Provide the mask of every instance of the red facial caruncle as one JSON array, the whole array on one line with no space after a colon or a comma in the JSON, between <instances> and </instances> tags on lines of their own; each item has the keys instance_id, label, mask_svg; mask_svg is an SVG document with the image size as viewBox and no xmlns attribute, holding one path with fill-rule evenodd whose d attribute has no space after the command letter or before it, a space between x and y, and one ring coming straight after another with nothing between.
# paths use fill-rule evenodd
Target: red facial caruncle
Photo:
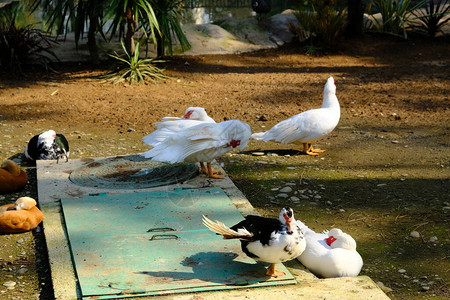
<instances>
[{"instance_id":1,"label":"red facial caruncle","mask_svg":"<svg viewBox=\"0 0 450 300\"><path fill-rule=\"evenodd\" d=\"M332 243L337 240L334 236L330 236L327 238L325 238L325 243L326 241L327 245L331 246Z\"/></svg>"},{"instance_id":2,"label":"red facial caruncle","mask_svg":"<svg viewBox=\"0 0 450 300\"><path fill-rule=\"evenodd\" d=\"M240 145L241 141L242 140L237 140L231 139L231 142L230 140L229 145L233 147L234 148L235 148Z\"/></svg>"},{"instance_id":3,"label":"red facial caruncle","mask_svg":"<svg viewBox=\"0 0 450 300\"><path fill-rule=\"evenodd\" d=\"M183 119L190 119L190 117L194 111L192 110L188 111L184 116Z\"/></svg>"},{"instance_id":4,"label":"red facial caruncle","mask_svg":"<svg viewBox=\"0 0 450 300\"><path fill-rule=\"evenodd\" d=\"M284 212L283 216L286 222L286 225L288 233L291 234L292 232L292 225L291 227L293 220L293 219L286 214Z\"/></svg>"}]
</instances>

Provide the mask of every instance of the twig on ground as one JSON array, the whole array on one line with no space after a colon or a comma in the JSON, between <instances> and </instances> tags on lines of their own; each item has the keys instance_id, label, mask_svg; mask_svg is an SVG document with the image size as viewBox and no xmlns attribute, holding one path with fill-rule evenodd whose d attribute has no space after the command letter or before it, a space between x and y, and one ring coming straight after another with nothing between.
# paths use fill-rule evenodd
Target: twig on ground
<instances>
[{"instance_id":1,"label":"twig on ground","mask_svg":"<svg viewBox=\"0 0 450 300\"><path fill-rule=\"evenodd\" d=\"M299 184L302 185L303 176L305 172L306 171L303 171L300 176L299 180Z\"/></svg>"},{"instance_id":2,"label":"twig on ground","mask_svg":"<svg viewBox=\"0 0 450 300\"><path fill-rule=\"evenodd\" d=\"M363 217L355 219L350 219L352 215L353 215L359 212L354 212L350 214L347 219L347 222L355 222L360 221L366 219L366 217Z\"/></svg>"}]
</instances>

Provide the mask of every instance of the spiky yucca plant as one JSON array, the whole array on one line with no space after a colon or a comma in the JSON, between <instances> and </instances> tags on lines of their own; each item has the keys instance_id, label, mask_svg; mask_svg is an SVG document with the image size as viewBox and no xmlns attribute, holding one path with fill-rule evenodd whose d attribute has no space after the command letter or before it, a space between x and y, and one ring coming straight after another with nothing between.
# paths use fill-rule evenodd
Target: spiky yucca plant
<instances>
[{"instance_id":1,"label":"spiky yucca plant","mask_svg":"<svg viewBox=\"0 0 450 300\"><path fill-rule=\"evenodd\" d=\"M157 83L158 80L161 80L169 77L163 74L164 69L160 69L153 64L163 62L162 60L148 59L140 59L139 56L140 42L136 43L134 54L130 55L126 49L123 39L121 42L126 57L124 58L116 52L108 55L119 61L124 66L117 71L111 73L104 76L106 78L110 80L114 84L126 81L128 81L130 85L134 83L144 83L148 80L153 83Z\"/></svg>"},{"instance_id":2,"label":"spiky yucca plant","mask_svg":"<svg viewBox=\"0 0 450 300\"><path fill-rule=\"evenodd\" d=\"M347 11L342 0L310 0L306 2L306 6L295 12L295 14L300 26L297 28L292 28L301 40L305 39L310 41L311 45L328 48L334 45L345 29L347 17Z\"/></svg>"},{"instance_id":3,"label":"spiky yucca plant","mask_svg":"<svg viewBox=\"0 0 450 300\"><path fill-rule=\"evenodd\" d=\"M412 11L415 18L411 18L411 23L412 27L422 32L426 32L429 37L435 37L438 32L444 33L442 29L446 23L450 21L450 5L449 0L428 0L424 8L422 8Z\"/></svg>"},{"instance_id":4,"label":"spiky yucca plant","mask_svg":"<svg viewBox=\"0 0 450 300\"><path fill-rule=\"evenodd\" d=\"M390 34L403 36L407 40L407 28L408 20L411 16L411 12L423 5L425 1L421 1L415 4L410 0L375 0L373 1L375 12L380 12L382 19L380 23L376 18L372 18L373 26L379 31ZM370 3L369 10L370 10L371 5Z\"/></svg>"},{"instance_id":5,"label":"spiky yucca plant","mask_svg":"<svg viewBox=\"0 0 450 300\"><path fill-rule=\"evenodd\" d=\"M23 73L23 65L39 65L47 69L48 65L52 57L58 60L51 47L56 44L46 33L41 30L35 28L35 24L30 24L27 20L26 15L28 15L26 4L18 1L10 1L0 7L0 65L12 75L19 75Z\"/></svg>"}]
</instances>

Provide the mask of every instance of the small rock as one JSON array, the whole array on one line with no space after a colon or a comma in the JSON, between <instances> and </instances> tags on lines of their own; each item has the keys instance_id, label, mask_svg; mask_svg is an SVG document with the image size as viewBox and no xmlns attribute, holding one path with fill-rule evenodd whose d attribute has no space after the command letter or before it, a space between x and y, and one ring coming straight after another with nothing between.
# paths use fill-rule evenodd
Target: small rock
<instances>
[{"instance_id":1,"label":"small rock","mask_svg":"<svg viewBox=\"0 0 450 300\"><path fill-rule=\"evenodd\" d=\"M281 198L288 198L289 196L290 195L283 193L278 194L276 197Z\"/></svg>"},{"instance_id":2,"label":"small rock","mask_svg":"<svg viewBox=\"0 0 450 300\"><path fill-rule=\"evenodd\" d=\"M259 117L257 117L258 121L267 121L267 118L263 115Z\"/></svg>"},{"instance_id":3,"label":"small rock","mask_svg":"<svg viewBox=\"0 0 450 300\"><path fill-rule=\"evenodd\" d=\"M288 193L292 192L292 188L288 186L285 187L280 190L280 192L284 193Z\"/></svg>"},{"instance_id":4,"label":"small rock","mask_svg":"<svg viewBox=\"0 0 450 300\"><path fill-rule=\"evenodd\" d=\"M404 269L399 269L398 272L402 274L406 273L406 270Z\"/></svg>"},{"instance_id":5,"label":"small rock","mask_svg":"<svg viewBox=\"0 0 450 300\"><path fill-rule=\"evenodd\" d=\"M255 156L264 156L264 152L252 152L252 155Z\"/></svg>"},{"instance_id":6,"label":"small rock","mask_svg":"<svg viewBox=\"0 0 450 300\"><path fill-rule=\"evenodd\" d=\"M380 183L382 184L377 184L377 187L380 187L388 185L385 183Z\"/></svg>"},{"instance_id":7,"label":"small rock","mask_svg":"<svg viewBox=\"0 0 450 300\"><path fill-rule=\"evenodd\" d=\"M3 282L3 286L7 287L8 288L13 288L16 284L16 282L12 281L8 281L4 283Z\"/></svg>"},{"instance_id":8,"label":"small rock","mask_svg":"<svg viewBox=\"0 0 450 300\"><path fill-rule=\"evenodd\" d=\"M136 130L132 128L128 128L127 131L128 132L135 132Z\"/></svg>"},{"instance_id":9,"label":"small rock","mask_svg":"<svg viewBox=\"0 0 450 300\"><path fill-rule=\"evenodd\" d=\"M410 234L410 237L416 238L420 238L421 237L420 233L416 231L412 231Z\"/></svg>"},{"instance_id":10,"label":"small rock","mask_svg":"<svg viewBox=\"0 0 450 300\"><path fill-rule=\"evenodd\" d=\"M428 291L430 288L431 287L425 285L421 287L421 290L424 291Z\"/></svg>"},{"instance_id":11,"label":"small rock","mask_svg":"<svg viewBox=\"0 0 450 300\"><path fill-rule=\"evenodd\" d=\"M394 140L392 141L391 142L391 143L396 144L400 143L399 142L398 140Z\"/></svg>"},{"instance_id":12,"label":"small rock","mask_svg":"<svg viewBox=\"0 0 450 300\"><path fill-rule=\"evenodd\" d=\"M290 200L294 202L296 202L300 201L300 198L296 197L297 196L293 196L289 198L291 199Z\"/></svg>"},{"instance_id":13,"label":"small rock","mask_svg":"<svg viewBox=\"0 0 450 300\"><path fill-rule=\"evenodd\" d=\"M387 287L381 282L378 282L376 283L381 290L386 293L394 291L391 288Z\"/></svg>"},{"instance_id":14,"label":"small rock","mask_svg":"<svg viewBox=\"0 0 450 300\"><path fill-rule=\"evenodd\" d=\"M18 274L22 275L23 274L27 272L29 270L26 268L22 268L18 270L17 273Z\"/></svg>"},{"instance_id":15,"label":"small rock","mask_svg":"<svg viewBox=\"0 0 450 300\"><path fill-rule=\"evenodd\" d=\"M429 242L432 242L433 243L437 241L439 239L435 236L431 237L430 236Z\"/></svg>"},{"instance_id":16,"label":"small rock","mask_svg":"<svg viewBox=\"0 0 450 300\"><path fill-rule=\"evenodd\" d=\"M256 161L256 163L261 164L268 164L268 162L266 161Z\"/></svg>"}]
</instances>

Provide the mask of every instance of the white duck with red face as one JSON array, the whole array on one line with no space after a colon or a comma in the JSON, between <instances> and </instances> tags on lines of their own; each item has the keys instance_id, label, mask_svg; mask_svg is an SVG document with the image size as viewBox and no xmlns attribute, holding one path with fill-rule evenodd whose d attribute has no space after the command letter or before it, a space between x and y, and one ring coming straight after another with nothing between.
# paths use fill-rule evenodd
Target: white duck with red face
<instances>
[{"instance_id":1,"label":"white duck with red face","mask_svg":"<svg viewBox=\"0 0 450 300\"><path fill-rule=\"evenodd\" d=\"M236 148L242 150L246 148L251 134L250 125L238 120L230 120L225 122L213 123L201 122L197 125L183 129L167 135L162 141L158 143L150 150L143 153L142 155L153 160L172 163L185 162L199 162L202 171L212 178L224 178L224 175L220 175L217 171L212 169L211 165L211 161L220 156ZM207 162L207 167L204 166L203 162Z\"/></svg>"},{"instance_id":2,"label":"white duck with red face","mask_svg":"<svg viewBox=\"0 0 450 300\"><path fill-rule=\"evenodd\" d=\"M203 122L214 123L215 123L215 120L210 117L209 117L204 108L200 107L191 107L187 108L183 117L183 119L191 120L195 120Z\"/></svg>"},{"instance_id":3,"label":"white duck with red face","mask_svg":"<svg viewBox=\"0 0 450 300\"><path fill-rule=\"evenodd\" d=\"M183 117L164 117L161 122L156 122L157 129L148 135L143 138L143 142L146 144L154 147L159 143L163 141L170 135L177 132L190 127L203 123L216 123L212 118L208 116L204 108L200 107L191 107L187 108Z\"/></svg>"},{"instance_id":4,"label":"white duck with red face","mask_svg":"<svg viewBox=\"0 0 450 300\"><path fill-rule=\"evenodd\" d=\"M266 262L271 264L267 270L266 275L276 277L286 274L285 273L275 269L275 264L291 260L299 256L305 250L306 242L302 232L295 220L292 208L287 207L281 210L278 219L266 218L252 215L246 216L244 220L237 224L229 228L219 221L214 222L203 216L203 224L211 230L221 235L226 239L240 239L242 251L250 257L258 261Z\"/></svg>"},{"instance_id":5,"label":"white duck with red face","mask_svg":"<svg viewBox=\"0 0 450 300\"><path fill-rule=\"evenodd\" d=\"M312 143L332 132L339 122L340 116L340 106L336 94L336 87L333 77L329 77L324 87L322 107L317 109L311 109L291 117L291 118L284 120L272 127L269 131L256 133L252 134L252 138L257 140L277 142L283 144L294 144L303 145L303 150L306 154L315 156L325 151L320 149L313 149Z\"/></svg>"},{"instance_id":6,"label":"white duck with red face","mask_svg":"<svg viewBox=\"0 0 450 300\"><path fill-rule=\"evenodd\" d=\"M356 242L351 236L345 233L341 229L334 228L327 232L321 233L317 233L310 229L300 221L297 220L297 223L304 233L306 240L306 249L297 259L313 273L324 278L355 276L359 274L363 265L363 261L356 249Z\"/></svg>"}]
</instances>

